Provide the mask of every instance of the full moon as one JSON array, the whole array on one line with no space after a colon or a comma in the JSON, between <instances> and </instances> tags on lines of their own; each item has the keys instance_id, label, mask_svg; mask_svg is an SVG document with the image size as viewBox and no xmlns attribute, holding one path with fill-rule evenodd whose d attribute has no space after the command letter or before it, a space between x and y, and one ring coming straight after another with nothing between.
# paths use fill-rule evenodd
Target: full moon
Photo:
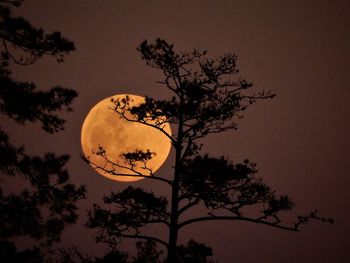
<instances>
[{"instance_id":1,"label":"full moon","mask_svg":"<svg viewBox=\"0 0 350 263\"><path fill-rule=\"evenodd\" d=\"M125 94L120 94L105 99L97 103L89 112L86 117L82 126L81 135L81 143L83 152L92 167L100 174L110 179L125 182L131 182L140 180L145 177L135 176L139 173L148 176L160 168L167 158L171 147L170 139L166 135L156 128L137 122L128 121L113 110L115 105L112 101L120 100L128 96L130 102L130 106L137 106L145 102L145 98L140 96ZM130 169L131 165L123 157L123 153L137 152L138 151L146 152L148 151L152 153L152 158L145 163L139 161ZM171 136L170 125L166 121L161 128ZM102 149L105 154L95 154ZM149 120L148 124L155 124Z\"/></svg>"}]
</instances>

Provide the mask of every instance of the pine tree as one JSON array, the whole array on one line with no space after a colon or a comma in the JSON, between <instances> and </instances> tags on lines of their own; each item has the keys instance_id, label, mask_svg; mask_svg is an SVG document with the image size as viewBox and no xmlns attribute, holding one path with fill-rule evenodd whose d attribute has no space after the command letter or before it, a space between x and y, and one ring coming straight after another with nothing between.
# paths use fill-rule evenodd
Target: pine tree
<instances>
[{"instance_id":1,"label":"pine tree","mask_svg":"<svg viewBox=\"0 0 350 263\"><path fill-rule=\"evenodd\" d=\"M147 180L157 180L169 185L169 197L157 196L154 192L130 186L123 190L112 193L104 198L104 207L95 204L89 215L88 227L98 230L97 240L114 246L125 238L130 238L155 242L166 247L166 262L206 262L212 251L203 244L190 241L186 247L178 245L179 231L197 222L226 220L233 221L247 221L285 230L298 231L301 224L306 223L311 219L318 219L331 222L331 220L318 216L316 211L304 216L298 216L294 224L290 225L284 223L280 216L281 213L292 209L294 204L289 196L278 196L257 174L256 164L247 159L240 162L234 162L223 156L215 157L202 153L201 148L205 137L209 135L237 129L237 122L248 107L257 101L273 98L274 94L268 91L252 93L252 83L240 77L236 64L237 56L233 53L213 59L207 57L207 51L195 49L188 52L176 52L174 46L161 39L157 39L154 43L143 42L137 49L148 66L160 71L163 77L160 83L170 94L168 100L159 100L147 97L145 103L138 106L132 106L128 97L114 101L114 112L127 120L150 126L161 131L169 138L175 152L174 168L172 176L160 176L153 173L149 176L142 176ZM147 152L143 153L135 152L122 155L131 166L126 168L132 173L134 165L147 162L153 156ZM168 240L163 240L158 237L143 233L145 226L163 224L168 229ZM186 212L200 206L206 208L207 213L202 216L184 219ZM105 158L106 163L111 162L102 146L94 152ZM169 123L175 132L172 136L164 130L164 123ZM119 175L117 165L108 171L111 175ZM99 166L86 159L95 168L103 170L105 166ZM193 255L188 254L197 251L203 256Z\"/></svg>"},{"instance_id":2,"label":"pine tree","mask_svg":"<svg viewBox=\"0 0 350 263\"><path fill-rule=\"evenodd\" d=\"M0 258L9 262L43 262L45 251L38 249L42 246L48 247L54 242L60 240L60 235L66 225L76 222L78 216L76 202L85 196L85 187L69 184L69 173L64 167L70 157L66 154L58 156L49 152L41 156L29 156L23 146L16 146L11 142L9 134L0 127L0 170L1 182L8 180L13 177L22 179L27 187L23 186L19 193L4 193L2 185L0 189ZM77 93L72 89L56 86L46 91L39 90L34 83L16 81L13 77L10 68L12 64L29 66L44 56L54 57L61 64L65 55L74 50L74 43L61 36L59 32L47 34L41 29L34 28L25 18L13 16L12 9L20 6L23 0L0 0L0 35L1 45L0 80L0 112L20 125L19 128L29 122L40 122L43 130L51 134L64 129L65 120L57 114L61 111L71 111L71 104ZM20 252L13 241L15 237L30 237L36 241L33 247Z\"/></svg>"}]
</instances>

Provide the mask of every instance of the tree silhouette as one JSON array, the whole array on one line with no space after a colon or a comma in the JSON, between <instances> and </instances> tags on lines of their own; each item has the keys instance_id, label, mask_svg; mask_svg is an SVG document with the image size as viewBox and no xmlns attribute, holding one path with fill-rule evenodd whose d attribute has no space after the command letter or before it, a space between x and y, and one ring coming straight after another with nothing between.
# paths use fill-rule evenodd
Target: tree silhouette
<instances>
[{"instance_id":1,"label":"tree silhouette","mask_svg":"<svg viewBox=\"0 0 350 263\"><path fill-rule=\"evenodd\" d=\"M130 106L130 97L112 101L115 113L131 122L136 122L156 128L169 138L175 151L174 174L163 177L152 173L148 176L138 173L138 176L163 182L169 186L170 200L162 196L156 196L153 192L130 186L123 190L112 193L104 198L104 206L95 205L89 214L88 227L98 230L97 240L115 247L123 238L129 238L152 241L164 246L167 253L165 262L207 262L212 251L203 244L190 241L186 247L177 245L179 231L196 222L226 220L251 222L285 230L298 231L301 225L312 219L333 222L317 215L317 210L303 216L298 216L293 224L287 224L281 218L280 214L293 208L294 204L288 196L278 196L257 174L256 164L247 159L240 162L233 162L223 156L213 157L201 152L203 138L211 134L237 129L237 122L247 107L259 100L271 99L275 95L268 91L255 93L251 91L252 84L239 76L239 72L236 65L237 57L232 53L213 59L207 57L207 51L197 49L187 52L175 52L174 46L158 38L154 43L144 42L137 48L147 65L160 71L164 77L159 83L170 92L169 100L159 100L147 97L145 103L138 106ZM120 164L111 162L109 157L103 146L99 146L94 153L105 159L107 166L98 166L88 158L84 159L96 168L114 175L124 176L119 172ZM124 166L133 174L136 166L143 167L152 156L146 152L132 152L121 155L130 166ZM168 240L164 240L143 231L146 226L163 224L168 231ZM207 212L201 216L189 218L185 214L196 207L205 207ZM173 136L164 130L164 123L169 123L173 129Z\"/></svg>"},{"instance_id":2,"label":"tree silhouette","mask_svg":"<svg viewBox=\"0 0 350 263\"><path fill-rule=\"evenodd\" d=\"M41 156L31 156L27 154L23 146L18 147L12 144L8 134L0 126L0 169L1 181L8 180L14 177L24 180L23 189L17 189L18 193L5 193L3 187L0 188L0 257L7 262L42 262L44 256L38 245L50 246L54 241L59 241L61 233L66 225L74 223L77 218L77 208L75 204L77 200L84 198L86 188L82 186L77 187L69 182L69 173L64 167L70 157L66 155L59 156L49 152ZM77 94L74 90L57 86L45 91L38 90L37 86L31 82L20 82L13 79L10 67L12 63L19 65L31 65L43 56L50 56L55 58L59 63L63 62L63 56L74 50L74 44L61 36L59 32L47 34L41 29L34 28L28 21L21 17L13 17L11 8L20 6L23 0L0 0L0 37L1 41L0 86L0 112L22 126L28 122L41 122L42 129L48 133L54 133L64 129L65 120L58 116L59 111L72 111L70 105ZM39 242L33 248L22 251L18 251L12 238L27 236Z\"/></svg>"},{"instance_id":3,"label":"tree silhouette","mask_svg":"<svg viewBox=\"0 0 350 263\"><path fill-rule=\"evenodd\" d=\"M58 263L74 263L78 262L85 263L138 263L159 263L161 262L159 258L161 254L161 252L157 250L155 242L151 241L143 242L140 241L136 243L137 252L136 256L132 257L127 253L114 248L101 257L97 257L92 255L83 254L78 247L74 246L75 247L61 248L59 251Z\"/></svg>"}]
</instances>

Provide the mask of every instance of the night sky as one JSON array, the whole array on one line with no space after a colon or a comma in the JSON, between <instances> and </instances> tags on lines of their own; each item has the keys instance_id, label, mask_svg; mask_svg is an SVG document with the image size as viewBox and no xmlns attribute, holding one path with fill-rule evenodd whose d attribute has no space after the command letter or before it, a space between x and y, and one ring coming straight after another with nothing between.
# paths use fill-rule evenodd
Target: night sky
<instances>
[{"instance_id":1,"label":"night sky","mask_svg":"<svg viewBox=\"0 0 350 263\"><path fill-rule=\"evenodd\" d=\"M101 203L101 197L113 190L123 189L128 184L115 182L98 175L81 160L80 131L83 120L91 107L101 100L114 94L127 93L151 96L155 98L167 98L170 94L157 83L162 77L161 73L145 65L135 48L145 39L152 41L159 36L174 44L177 50L189 50L195 47L208 49L210 56L217 56L232 52L238 55L238 66L241 76L253 81L255 90L270 90L277 94L276 98L258 102L248 109L239 124L238 130L211 136L204 140L204 151L214 155L224 154L233 160L242 161L245 157L257 162L260 174L277 193L290 195L297 204L294 210L286 218L288 223L295 215L306 213L315 208L319 209L322 215L336 219L334 225L315 222L302 226L302 232L290 232L244 222L217 222L201 223L180 233L180 242L187 242L189 237L213 247L215 259L222 263L239 262L345 262L349 255L350 213L349 169L350 127L349 116L350 50L350 5L348 1L190 1L116 1L91 1L85 0L61 1L30 0L25 2L14 14L27 18L35 27L42 27L48 32L57 30L75 43L77 50L68 56L64 64L58 64L51 58L44 58L34 65L27 67L13 67L14 79L26 81L34 81L43 89L56 85L71 87L78 91L79 95L74 104L74 112L66 115L68 121L66 131L53 135L44 134L35 123L21 127L1 117L2 124L17 145L24 144L29 153L40 154L50 151L71 154L71 159L67 167L73 182L88 185L88 199L79 203L82 215L78 224L67 228L63 236L63 243L67 245L76 244L83 250L101 255L105 247L94 243L93 232L86 230L82 224L86 222L85 211L94 203ZM147 188L166 195L167 188L148 180L144 180L132 185ZM158 174L166 176L171 173L172 155ZM165 236L161 229L155 229L160 235Z\"/></svg>"}]
</instances>

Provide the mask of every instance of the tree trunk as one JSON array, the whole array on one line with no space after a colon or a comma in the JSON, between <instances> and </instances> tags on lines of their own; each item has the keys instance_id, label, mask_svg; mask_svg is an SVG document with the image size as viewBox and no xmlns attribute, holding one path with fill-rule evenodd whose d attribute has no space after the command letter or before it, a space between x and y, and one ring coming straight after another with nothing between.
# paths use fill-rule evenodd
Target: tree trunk
<instances>
[{"instance_id":1,"label":"tree trunk","mask_svg":"<svg viewBox=\"0 0 350 263\"><path fill-rule=\"evenodd\" d=\"M176 257L176 252L178 233L178 214L179 202L178 198L179 190L179 181L181 166L181 150L182 146L183 145L179 144L176 147L176 155L175 164L174 179L172 188L171 203L171 213L170 222L169 237L168 246L167 263L175 263L177 262Z\"/></svg>"},{"instance_id":2,"label":"tree trunk","mask_svg":"<svg viewBox=\"0 0 350 263\"><path fill-rule=\"evenodd\" d=\"M183 99L184 98L180 97L179 120L177 142L175 149L176 149L175 160L174 180L173 181L171 200L171 208L170 225L169 234L167 259L167 263L177 263L177 251L176 253L177 248L178 228L178 220L179 198L179 186L181 173L181 169L182 163L181 164L182 154L183 128L183 115L182 111L183 103Z\"/></svg>"},{"instance_id":3,"label":"tree trunk","mask_svg":"<svg viewBox=\"0 0 350 263\"><path fill-rule=\"evenodd\" d=\"M171 213L170 223L169 236L168 246L167 263L176 263L176 249L177 245L178 229L177 225L178 223L178 199L177 197L178 189L173 189L179 187L173 187L172 192Z\"/></svg>"}]
</instances>

